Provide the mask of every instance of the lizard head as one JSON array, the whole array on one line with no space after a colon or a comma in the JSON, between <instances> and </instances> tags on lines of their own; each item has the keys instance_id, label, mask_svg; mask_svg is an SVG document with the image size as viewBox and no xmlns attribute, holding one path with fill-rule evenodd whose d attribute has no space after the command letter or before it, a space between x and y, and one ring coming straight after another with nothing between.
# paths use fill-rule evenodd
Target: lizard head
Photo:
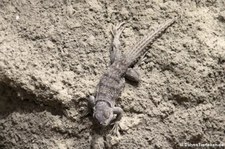
<instances>
[{"instance_id":1,"label":"lizard head","mask_svg":"<svg viewBox=\"0 0 225 149\"><path fill-rule=\"evenodd\" d=\"M99 125L105 126L109 125L113 118L114 117L112 108L107 105L100 104L102 105L97 105L94 110L94 114L93 115L96 120L101 124Z\"/></svg>"}]
</instances>

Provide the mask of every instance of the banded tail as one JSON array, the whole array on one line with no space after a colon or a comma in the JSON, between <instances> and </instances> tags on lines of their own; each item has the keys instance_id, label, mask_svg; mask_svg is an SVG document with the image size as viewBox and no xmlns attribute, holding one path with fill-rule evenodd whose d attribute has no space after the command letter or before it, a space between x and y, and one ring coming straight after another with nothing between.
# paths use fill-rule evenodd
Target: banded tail
<instances>
[{"instance_id":1,"label":"banded tail","mask_svg":"<svg viewBox=\"0 0 225 149\"><path fill-rule=\"evenodd\" d=\"M136 44L134 46L132 49L125 52L125 55L129 66L131 65L140 57L147 51L146 47L155 40L158 36L175 22L177 18L174 18L168 21L164 24L159 27L159 28L147 35L141 40Z\"/></svg>"}]
</instances>

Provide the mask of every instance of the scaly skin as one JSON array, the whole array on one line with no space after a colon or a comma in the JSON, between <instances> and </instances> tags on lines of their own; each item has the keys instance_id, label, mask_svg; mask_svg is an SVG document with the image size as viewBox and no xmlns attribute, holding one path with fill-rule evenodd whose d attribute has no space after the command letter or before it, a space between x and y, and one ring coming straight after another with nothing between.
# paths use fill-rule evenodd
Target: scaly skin
<instances>
[{"instance_id":1,"label":"scaly skin","mask_svg":"<svg viewBox=\"0 0 225 149\"><path fill-rule=\"evenodd\" d=\"M164 25L161 25L157 30L150 34L146 36L141 40L130 50L126 51L124 55L119 51L120 46L119 37L123 30L122 25L125 23L122 23L116 27L112 31L113 36L112 47L110 53L111 64L107 71L103 75L100 80L97 86L96 93L96 97L90 96L89 102L92 106L94 110L93 117L98 121L101 126L107 126L113 122L113 121L117 121L121 119L123 111L120 107L115 106L116 99L120 96L125 84L125 78L126 76L130 78L135 78L139 80L134 74L138 74L133 70L135 69L129 68L147 51L146 46L153 42L158 36L176 21L176 18L167 21Z\"/></svg>"}]
</instances>

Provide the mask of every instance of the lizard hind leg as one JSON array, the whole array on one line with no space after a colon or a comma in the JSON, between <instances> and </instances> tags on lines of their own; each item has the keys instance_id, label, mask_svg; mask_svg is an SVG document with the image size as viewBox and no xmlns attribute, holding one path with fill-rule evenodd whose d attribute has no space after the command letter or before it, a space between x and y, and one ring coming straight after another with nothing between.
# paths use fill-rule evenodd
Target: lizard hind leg
<instances>
[{"instance_id":1,"label":"lizard hind leg","mask_svg":"<svg viewBox=\"0 0 225 149\"><path fill-rule=\"evenodd\" d=\"M124 29L123 25L126 23L123 22L117 25L112 27L111 32L112 36L113 36L111 45L110 50L110 64L111 64L116 60L122 57L122 52L120 50L121 44L119 39L121 34Z\"/></svg>"},{"instance_id":2,"label":"lizard hind leg","mask_svg":"<svg viewBox=\"0 0 225 149\"><path fill-rule=\"evenodd\" d=\"M128 68L128 69L125 75L125 78L130 81L134 83L139 83L140 81L140 75L138 71L136 70L138 69L132 68Z\"/></svg>"},{"instance_id":3,"label":"lizard hind leg","mask_svg":"<svg viewBox=\"0 0 225 149\"><path fill-rule=\"evenodd\" d=\"M138 67L144 59L144 57L146 53L144 53L142 57L138 60L134 66L135 67L129 68L128 69L125 74L125 78L129 81L130 81L132 82L129 82L133 84L133 82L135 86L136 85L140 82L140 78L139 67Z\"/></svg>"}]
</instances>

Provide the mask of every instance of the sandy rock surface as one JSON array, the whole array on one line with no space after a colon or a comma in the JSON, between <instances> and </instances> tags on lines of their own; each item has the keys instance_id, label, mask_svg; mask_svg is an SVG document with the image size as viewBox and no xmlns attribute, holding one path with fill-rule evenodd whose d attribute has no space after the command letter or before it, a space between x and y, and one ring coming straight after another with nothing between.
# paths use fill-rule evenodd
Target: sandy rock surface
<instances>
[{"instance_id":1,"label":"sandy rock surface","mask_svg":"<svg viewBox=\"0 0 225 149\"><path fill-rule=\"evenodd\" d=\"M87 149L91 148L134 149L173 149L186 148L181 144L204 144L225 145L225 7L225 2L221 0L173 0L169 1L161 0L108 0L6 0L0 0L0 148L7 149ZM139 66L141 81L138 86L126 85L117 105L124 109L124 116L120 123L120 133L116 135L111 134L108 130L103 130L94 125L91 115L83 116L87 108L86 97L94 92L100 77L109 65L109 53L111 37L110 30L113 25L125 21L127 26L121 36L122 51L128 50L147 33L175 16L179 16L178 22L171 27L149 47L149 51Z\"/></svg>"}]
</instances>

